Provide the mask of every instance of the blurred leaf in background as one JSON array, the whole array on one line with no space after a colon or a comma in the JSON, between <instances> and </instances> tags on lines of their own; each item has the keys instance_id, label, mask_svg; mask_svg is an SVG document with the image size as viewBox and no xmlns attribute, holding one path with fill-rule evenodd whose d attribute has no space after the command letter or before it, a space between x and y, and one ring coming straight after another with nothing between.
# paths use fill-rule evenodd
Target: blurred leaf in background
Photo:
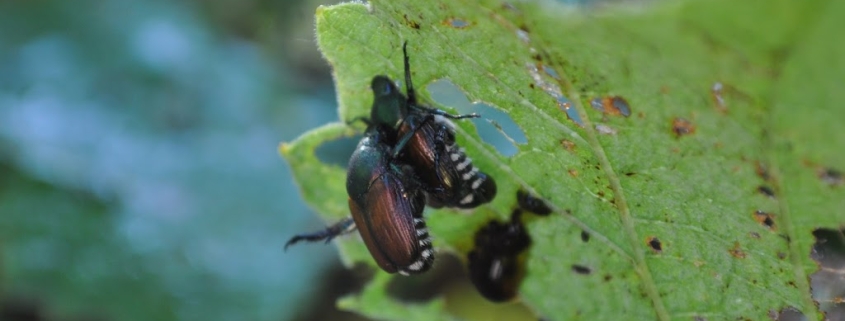
<instances>
[{"instance_id":1,"label":"blurred leaf in background","mask_svg":"<svg viewBox=\"0 0 845 321\"><path fill-rule=\"evenodd\" d=\"M309 1L69 1L49 1L5 1L0 4L0 302L8 310L30 305L50 321L89 317L102 320L288 320L302 317L313 304L323 304L330 269L338 264L332 247L317 247L307 252L284 253L281 246L292 233L321 224L302 202L286 166L275 151L279 141L289 140L311 127L336 119L336 105L328 67L315 48L312 15L319 2Z\"/></svg>"}]
</instances>

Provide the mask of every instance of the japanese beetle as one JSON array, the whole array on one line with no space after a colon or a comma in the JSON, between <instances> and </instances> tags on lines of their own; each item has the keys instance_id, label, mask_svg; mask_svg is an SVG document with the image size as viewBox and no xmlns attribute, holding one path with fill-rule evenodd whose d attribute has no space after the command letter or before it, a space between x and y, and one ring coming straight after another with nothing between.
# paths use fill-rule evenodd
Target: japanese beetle
<instances>
[{"instance_id":1,"label":"japanese beetle","mask_svg":"<svg viewBox=\"0 0 845 321\"><path fill-rule=\"evenodd\" d=\"M476 232L474 249L468 254L468 267L470 280L484 297L493 302L503 302L511 300L517 295L518 289L525 275L525 261L524 252L531 244L531 240L521 221L521 209L515 209L512 214L510 222L501 222L497 220L493 220Z\"/></svg>"},{"instance_id":2,"label":"japanese beetle","mask_svg":"<svg viewBox=\"0 0 845 321\"><path fill-rule=\"evenodd\" d=\"M430 268L434 258L431 242L422 214L425 204L425 197L421 186L412 169L396 158L408 139L404 137L397 143L395 130L386 126L370 123L364 137L359 143L349 162L347 176L348 205L351 213L351 218L346 218L322 231L312 233L296 235L287 242L284 248L303 240L312 242L322 240L328 241L338 235L348 233L357 228L370 253L382 269L389 273L411 274L424 272Z\"/></svg>"},{"instance_id":3,"label":"japanese beetle","mask_svg":"<svg viewBox=\"0 0 845 321\"><path fill-rule=\"evenodd\" d=\"M423 105L417 101L411 78L409 58L407 52L407 42L403 47L405 82L407 96L403 95L389 77L376 75L371 85L375 96L375 102L371 111L371 120L376 123L392 126L398 130L398 136L403 137L410 135L407 145L400 156L404 162L411 166L424 184L436 192L428 192L427 204L436 208L444 207L473 208L491 201L495 197L497 188L493 178L475 168L471 160L455 142L454 124L448 119L477 118L478 114L453 115L441 110Z\"/></svg>"}]
</instances>

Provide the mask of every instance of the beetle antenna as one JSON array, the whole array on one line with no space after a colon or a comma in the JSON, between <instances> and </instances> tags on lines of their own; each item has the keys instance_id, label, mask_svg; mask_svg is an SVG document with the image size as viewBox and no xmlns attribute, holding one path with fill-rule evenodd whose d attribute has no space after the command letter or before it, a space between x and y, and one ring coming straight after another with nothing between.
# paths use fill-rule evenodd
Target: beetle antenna
<instances>
[{"instance_id":1,"label":"beetle antenna","mask_svg":"<svg viewBox=\"0 0 845 321\"><path fill-rule=\"evenodd\" d=\"M415 105L417 102L416 97L411 78L410 65L409 61L409 57L407 53L407 40L403 44L404 69L407 99L410 105Z\"/></svg>"}]
</instances>

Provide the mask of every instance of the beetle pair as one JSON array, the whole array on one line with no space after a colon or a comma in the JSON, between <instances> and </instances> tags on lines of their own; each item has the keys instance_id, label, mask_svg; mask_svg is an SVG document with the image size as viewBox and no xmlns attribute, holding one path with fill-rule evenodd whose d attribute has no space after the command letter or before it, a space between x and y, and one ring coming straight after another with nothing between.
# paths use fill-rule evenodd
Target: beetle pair
<instances>
[{"instance_id":1,"label":"beetle pair","mask_svg":"<svg viewBox=\"0 0 845 321\"><path fill-rule=\"evenodd\" d=\"M336 236L358 229L370 253L382 269L389 273L411 274L424 272L430 268L434 258L429 236L422 213L426 204L435 207L473 208L492 200L497 192L494 180L473 166L471 160L455 142L454 126L448 119L476 118L478 114L454 115L418 103L412 83L406 42L403 49L406 95L401 92L390 78L381 75L374 77L371 84L374 100L369 119L358 118L368 124L366 132L349 161L347 176L348 203L352 216L318 232L296 235L287 242L285 248L300 241L329 241Z\"/></svg>"}]
</instances>

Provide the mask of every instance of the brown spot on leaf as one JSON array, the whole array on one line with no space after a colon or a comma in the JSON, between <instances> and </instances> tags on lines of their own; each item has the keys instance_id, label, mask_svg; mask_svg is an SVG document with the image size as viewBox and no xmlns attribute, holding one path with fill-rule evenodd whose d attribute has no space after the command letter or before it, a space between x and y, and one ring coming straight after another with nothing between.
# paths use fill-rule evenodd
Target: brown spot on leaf
<instances>
[{"instance_id":1,"label":"brown spot on leaf","mask_svg":"<svg viewBox=\"0 0 845 321\"><path fill-rule=\"evenodd\" d=\"M658 253L662 253L662 245L661 241L657 238L652 236L650 236L646 238L646 242L649 247L654 251Z\"/></svg>"},{"instance_id":2,"label":"brown spot on leaf","mask_svg":"<svg viewBox=\"0 0 845 321\"><path fill-rule=\"evenodd\" d=\"M695 132L696 128L689 120L682 118L677 117L672 120L672 131L678 138L685 135L689 135Z\"/></svg>"},{"instance_id":3,"label":"brown spot on leaf","mask_svg":"<svg viewBox=\"0 0 845 321\"><path fill-rule=\"evenodd\" d=\"M561 144L566 150L570 152L574 152L576 145L575 143L569 140L565 139L563 139L562 141L561 139Z\"/></svg>"},{"instance_id":4,"label":"brown spot on leaf","mask_svg":"<svg viewBox=\"0 0 845 321\"><path fill-rule=\"evenodd\" d=\"M605 114L610 115L621 115L627 117L631 116L631 111L630 106L626 99L620 96L605 96L603 97L596 97L591 100L590 105L595 109L600 111Z\"/></svg>"},{"instance_id":5,"label":"brown spot on leaf","mask_svg":"<svg viewBox=\"0 0 845 321\"><path fill-rule=\"evenodd\" d=\"M755 171L758 176L762 179L766 181L770 180L770 175L768 170L768 166L762 162L761 161L757 161L756 163L755 161Z\"/></svg>"},{"instance_id":6,"label":"brown spot on leaf","mask_svg":"<svg viewBox=\"0 0 845 321\"><path fill-rule=\"evenodd\" d=\"M729 251L730 254L736 258L743 259L746 257L746 253L741 249L739 242L735 242L733 247Z\"/></svg>"},{"instance_id":7,"label":"brown spot on leaf","mask_svg":"<svg viewBox=\"0 0 845 321\"><path fill-rule=\"evenodd\" d=\"M568 170L569 175L573 177L578 177L579 173L578 171L574 169L569 169L571 170Z\"/></svg>"},{"instance_id":8,"label":"brown spot on leaf","mask_svg":"<svg viewBox=\"0 0 845 321\"><path fill-rule=\"evenodd\" d=\"M753 218L759 223L763 225L772 230L776 230L774 218L774 214L768 213L761 210L756 210L753 214Z\"/></svg>"}]
</instances>

